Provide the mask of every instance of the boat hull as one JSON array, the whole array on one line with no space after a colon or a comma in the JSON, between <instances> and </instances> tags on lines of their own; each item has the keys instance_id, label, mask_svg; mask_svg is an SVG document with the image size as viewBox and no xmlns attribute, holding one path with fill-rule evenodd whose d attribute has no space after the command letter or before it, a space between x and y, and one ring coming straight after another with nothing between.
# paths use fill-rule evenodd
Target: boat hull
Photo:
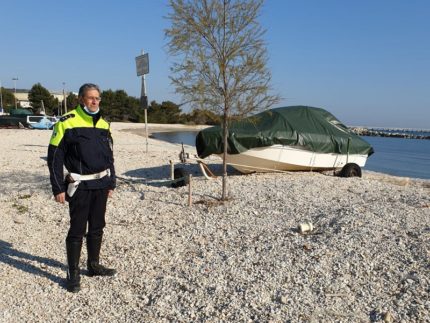
<instances>
[{"instance_id":1,"label":"boat hull","mask_svg":"<svg viewBox=\"0 0 430 323\"><path fill-rule=\"evenodd\" d=\"M227 163L242 173L261 172L288 171L319 171L340 169L348 163L354 163L363 168L367 160L367 155L350 154L318 153L288 146L276 145L267 147L252 148L242 153L232 155L228 154L226 160Z\"/></svg>"}]
</instances>

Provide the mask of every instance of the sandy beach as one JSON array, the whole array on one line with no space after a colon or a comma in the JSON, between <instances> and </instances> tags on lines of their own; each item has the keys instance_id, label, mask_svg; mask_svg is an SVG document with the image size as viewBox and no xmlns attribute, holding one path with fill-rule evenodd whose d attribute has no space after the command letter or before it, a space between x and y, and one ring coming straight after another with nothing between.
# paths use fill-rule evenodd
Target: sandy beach
<instances>
[{"instance_id":1,"label":"sandy beach","mask_svg":"<svg viewBox=\"0 0 430 323\"><path fill-rule=\"evenodd\" d=\"M170 160L178 165L180 146L149 138L147 154L144 124L113 123L114 152L118 186L108 204L102 259L102 263L117 269L116 277L86 277L86 252L84 247L81 259L82 289L78 294L68 293L64 287L66 265L65 244L69 218L67 205L56 204L52 197L46 158L51 130L0 129L2 148L0 159L0 211L2 229L0 233L0 322L318 322L430 322L430 181L396 177L364 171L362 178L341 178L326 174L304 172L280 174L231 175L228 179L229 201L220 204L221 178L205 180L196 164L181 165L192 174L192 205L188 206L188 187L174 188L164 185L170 176ZM150 125L148 132L195 128L177 125ZM298 224L311 222L315 229L304 235L297 230ZM220 161L213 160L210 165L216 172L221 170ZM186 151L193 154L194 148L186 145Z\"/></svg>"}]
</instances>

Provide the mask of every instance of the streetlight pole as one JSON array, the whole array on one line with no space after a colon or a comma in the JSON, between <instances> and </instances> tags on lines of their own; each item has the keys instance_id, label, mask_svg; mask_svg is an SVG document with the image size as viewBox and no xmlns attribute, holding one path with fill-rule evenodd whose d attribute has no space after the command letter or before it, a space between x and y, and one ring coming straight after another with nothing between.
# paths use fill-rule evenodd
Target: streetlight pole
<instances>
[{"instance_id":1,"label":"streetlight pole","mask_svg":"<svg viewBox=\"0 0 430 323\"><path fill-rule=\"evenodd\" d=\"M2 91L1 80L0 83L0 110L1 108L3 113L3 106L2 95Z\"/></svg>"},{"instance_id":2,"label":"streetlight pole","mask_svg":"<svg viewBox=\"0 0 430 323\"><path fill-rule=\"evenodd\" d=\"M64 106L64 110L66 114L67 112L67 99L65 93L66 93L65 90L65 84L67 83L63 82L62 85L63 83L63 94ZM61 116L61 113L60 114Z\"/></svg>"},{"instance_id":3,"label":"streetlight pole","mask_svg":"<svg viewBox=\"0 0 430 323\"><path fill-rule=\"evenodd\" d=\"M15 109L17 109L17 105L16 90L16 82L18 79L18 77L15 77L11 79L14 81L14 89L15 105Z\"/></svg>"}]
</instances>

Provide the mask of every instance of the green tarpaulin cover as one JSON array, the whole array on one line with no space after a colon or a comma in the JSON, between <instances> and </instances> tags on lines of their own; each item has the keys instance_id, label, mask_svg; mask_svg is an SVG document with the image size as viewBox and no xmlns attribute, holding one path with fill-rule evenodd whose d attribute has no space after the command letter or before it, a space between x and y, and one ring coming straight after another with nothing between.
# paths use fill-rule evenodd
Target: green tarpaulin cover
<instances>
[{"instance_id":1,"label":"green tarpaulin cover","mask_svg":"<svg viewBox=\"0 0 430 323\"><path fill-rule=\"evenodd\" d=\"M291 146L298 148L321 153L355 154L370 155L374 152L372 147L364 140L350 130L330 113L324 109L305 106L292 106L272 109L241 120L232 122L229 127L228 144L228 154L238 154L252 148L269 146L277 144ZM212 154L223 154L222 129L219 125L200 131L196 138L196 149L200 158L204 158Z\"/></svg>"}]
</instances>

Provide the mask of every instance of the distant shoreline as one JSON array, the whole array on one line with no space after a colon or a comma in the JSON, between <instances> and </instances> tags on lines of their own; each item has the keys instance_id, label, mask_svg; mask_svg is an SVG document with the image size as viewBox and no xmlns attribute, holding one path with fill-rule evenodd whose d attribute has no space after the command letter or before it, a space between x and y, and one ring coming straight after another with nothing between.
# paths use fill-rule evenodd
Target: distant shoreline
<instances>
[{"instance_id":1,"label":"distant shoreline","mask_svg":"<svg viewBox=\"0 0 430 323\"><path fill-rule=\"evenodd\" d=\"M418 129L385 128L371 127L364 127L354 126L348 128L356 134L362 136L387 137L413 139L421 139L430 140L430 130ZM204 129L212 126L204 125L193 125L171 124L148 124L148 137L153 133L160 132L193 131ZM120 130L122 131L131 132L145 136L145 126L141 123L136 124L126 124L130 126Z\"/></svg>"},{"instance_id":2,"label":"distant shoreline","mask_svg":"<svg viewBox=\"0 0 430 323\"><path fill-rule=\"evenodd\" d=\"M361 136L384 137L400 138L413 139L419 139L430 140L430 131L421 130L401 129L388 128L384 129L377 128L357 127L349 127L350 130L356 134ZM151 136L152 133L167 132L188 131L197 131L211 126L204 125L192 125L170 124L148 124L148 136ZM131 127L120 130L122 131L135 133L139 135L145 136L145 126L139 123L140 127ZM418 133L423 133L422 135Z\"/></svg>"},{"instance_id":3,"label":"distant shoreline","mask_svg":"<svg viewBox=\"0 0 430 323\"><path fill-rule=\"evenodd\" d=\"M211 126L201 125L192 125L170 124L148 124L148 134L149 138L153 133L167 132L188 131L198 131L206 128ZM140 123L139 122L139 126L127 127L120 129L120 131L133 133L141 136L145 136L145 125Z\"/></svg>"}]
</instances>

